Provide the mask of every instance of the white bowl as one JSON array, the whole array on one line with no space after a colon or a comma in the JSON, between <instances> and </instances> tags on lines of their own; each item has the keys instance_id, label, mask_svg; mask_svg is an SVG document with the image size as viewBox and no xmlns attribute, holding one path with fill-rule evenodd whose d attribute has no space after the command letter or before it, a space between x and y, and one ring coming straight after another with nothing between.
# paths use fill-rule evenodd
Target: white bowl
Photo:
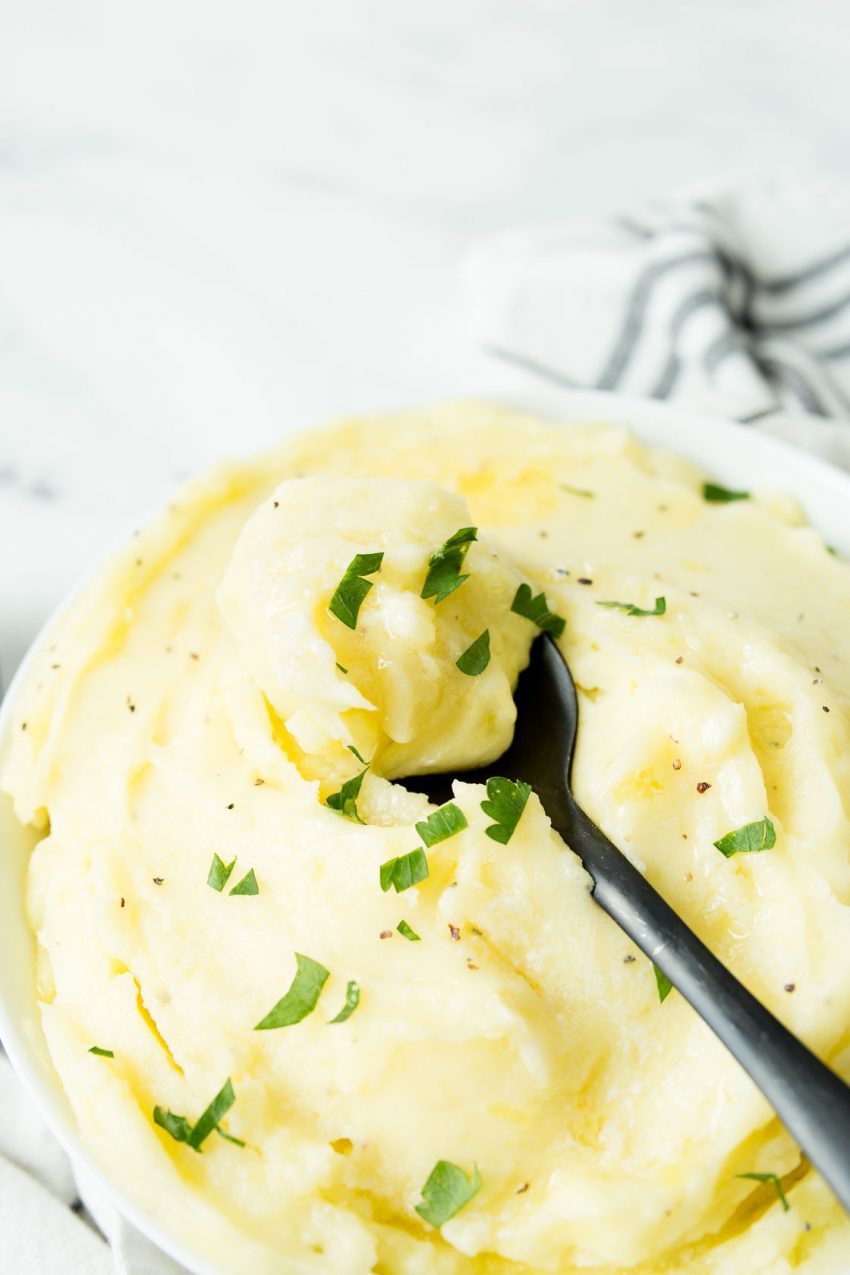
<instances>
[{"instance_id":1,"label":"white bowl","mask_svg":"<svg viewBox=\"0 0 850 1275\"><path fill-rule=\"evenodd\" d=\"M515 405L565 423L600 421L623 423L645 442L677 452L701 467L709 475L734 488L776 488L789 491L800 500L812 523L830 544L850 557L850 477L824 462L737 424L688 413L651 401L632 401L611 395L544 392L526 396ZM49 1056L35 996L34 941L24 916L24 886L27 863L35 837L16 822L8 799L0 795L0 850L4 884L0 894L0 1036L14 1067L40 1107L49 1126L87 1179L135 1226L162 1249L196 1275L215 1275L215 1268L185 1245L181 1237L164 1229L160 1221L110 1182L108 1174L87 1150ZM0 755L9 741L17 697L33 654L55 621L54 616L34 644L11 685L0 710Z\"/></svg>"}]
</instances>

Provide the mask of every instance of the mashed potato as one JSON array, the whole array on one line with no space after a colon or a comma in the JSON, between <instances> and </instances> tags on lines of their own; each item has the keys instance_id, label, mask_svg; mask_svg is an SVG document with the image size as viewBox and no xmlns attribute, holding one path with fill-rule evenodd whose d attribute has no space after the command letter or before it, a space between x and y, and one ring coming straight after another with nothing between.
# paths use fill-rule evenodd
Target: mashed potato
<instances>
[{"instance_id":1,"label":"mashed potato","mask_svg":"<svg viewBox=\"0 0 850 1275\"><path fill-rule=\"evenodd\" d=\"M30 866L29 911L38 942L38 988L50 1051L86 1139L110 1175L223 1272L406 1275L625 1275L840 1275L850 1265L850 1226L752 1084L674 990L661 1004L651 965L592 901L583 866L553 833L534 794L500 819L482 787L457 782L451 817L392 781L402 773L492 760L511 736L511 690L537 626L513 607L518 590L566 625L560 639L579 686L582 724L574 778L579 800L715 951L777 1015L844 1074L850 1076L850 573L786 501L763 493L732 501L705 500L702 476L682 461L642 448L617 427L562 429L487 407L462 406L343 426L304 437L257 463L221 469L199 480L90 585L45 646L27 689L2 779L21 821L44 829ZM770 818L775 846L726 858L713 844L732 830Z\"/></svg>"}]
</instances>

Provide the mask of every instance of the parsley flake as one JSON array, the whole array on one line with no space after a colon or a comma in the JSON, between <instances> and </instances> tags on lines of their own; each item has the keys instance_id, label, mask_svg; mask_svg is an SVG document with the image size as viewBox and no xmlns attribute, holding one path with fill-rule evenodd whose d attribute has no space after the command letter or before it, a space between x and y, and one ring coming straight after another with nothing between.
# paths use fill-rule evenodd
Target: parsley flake
<instances>
[{"instance_id":1,"label":"parsley flake","mask_svg":"<svg viewBox=\"0 0 850 1275\"><path fill-rule=\"evenodd\" d=\"M397 926L397 931L409 941L421 941L421 938L403 918Z\"/></svg>"},{"instance_id":2,"label":"parsley flake","mask_svg":"<svg viewBox=\"0 0 850 1275\"><path fill-rule=\"evenodd\" d=\"M740 491L732 490L711 482L704 482L702 491L703 497L708 503L727 503L749 499L751 494L747 491Z\"/></svg>"},{"instance_id":3,"label":"parsley flake","mask_svg":"<svg viewBox=\"0 0 850 1275\"><path fill-rule=\"evenodd\" d=\"M470 1178L458 1165L442 1160L435 1165L422 1189L422 1200L415 1207L418 1214L433 1227L438 1228L457 1214L481 1190L482 1180L476 1165Z\"/></svg>"},{"instance_id":4,"label":"parsley flake","mask_svg":"<svg viewBox=\"0 0 850 1275\"><path fill-rule=\"evenodd\" d=\"M657 986L659 1002L663 1003L673 988L673 984L671 982L659 967L653 963L653 969Z\"/></svg>"},{"instance_id":5,"label":"parsley flake","mask_svg":"<svg viewBox=\"0 0 850 1275\"><path fill-rule=\"evenodd\" d=\"M88 1049L88 1053L98 1056L113 1059L115 1056L113 1051L109 1049L105 1049L95 1045Z\"/></svg>"},{"instance_id":6,"label":"parsley flake","mask_svg":"<svg viewBox=\"0 0 850 1275\"><path fill-rule=\"evenodd\" d=\"M511 606L511 611L531 621L540 629L556 639L562 636L566 622L562 617L550 611L543 592L533 597L531 586L523 582L518 587Z\"/></svg>"},{"instance_id":7,"label":"parsley flake","mask_svg":"<svg viewBox=\"0 0 850 1275\"><path fill-rule=\"evenodd\" d=\"M429 558L429 567L420 596L425 599L434 597L436 606L464 583L468 578L468 574L461 574L466 555L470 544L477 540L477 527L467 527L460 529L449 538Z\"/></svg>"},{"instance_id":8,"label":"parsley flake","mask_svg":"<svg viewBox=\"0 0 850 1275\"><path fill-rule=\"evenodd\" d=\"M363 766L367 767L370 765L354 745L350 744L345 746Z\"/></svg>"},{"instance_id":9,"label":"parsley flake","mask_svg":"<svg viewBox=\"0 0 850 1275\"><path fill-rule=\"evenodd\" d=\"M510 841L524 810L532 790L530 785L521 781L513 782L503 777L492 777L486 782L487 800L481 802L482 811L496 822L486 828L485 832L490 838L505 845Z\"/></svg>"},{"instance_id":10,"label":"parsley flake","mask_svg":"<svg viewBox=\"0 0 850 1275\"><path fill-rule=\"evenodd\" d=\"M458 806L450 802L432 813L426 820L416 823L416 830L422 840L424 845L429 848L467 828L468 824L465 816Z\"/></svg>"},{"instance_id":11,"label":"parsley flake","mask_svg":"<svg viewBox=\"0 0 850 1275\"><path fill-rule=\"evenodd\" d=\"M784 1192L780 1179L776 1173L757 1173L753 1172L735 1175L737 1178L752 1180L764 1184L769 1184L773 1185L784 1212L790 1211L790 1205Z\"/></svg>"},{"instance_id":12,"label":"parsley flake","mask_svg":"<svg viewBox=\"0 0 850 1275\"><path fill-rule=\"evenodd\" d=\"M297 1024L305 1018L315 1009L325 983L329 976L329 971L317 962L306 956L296 952L296 973L287 992L256 1026L254 1030L269 1030Z\"/></svg>"},{"instance_id":13,"label":"parsley flake","mask_svg":"<svg viewBox=\"0 0 850 1275\"><path fill-rule=\"evenodd\" d=\"M331 599L328 610L344 624L352 630L356 629L360 607L373 587L373 583L363 577L377 573L381 567L384 554L380 551L366 554L356 554L347 568Z\"/></svg>"},{"instance_id":14,"label":"parsley flake","mask_svg":"<svg viewBox=\"0 0 850 1275\"><path fill-rule=\"evenodd\" d=\"M367 763L359 774L344 783L339 791L328 796L325 804L343 817L358 823L363 822L359 815L356 804L364 777L369 767Z\"/></svg>"},{"instance_id":15,"label":"parsley flake","mask_svg":"<svg viewBox=\"0 0 850 1275\"><path fill-rule=\"evenodd\" d=\"M559 488L568 494L587 499L591 499L595 498L595 494L592 490L583 489L562 483Z\"/></svg>"},{"instance_id":16,"label":"parsley flake","mask_svg":"<svg viewBox=\"0 0 850 1275\"><path fill-rule=\"evenodd\" d=\"M380 884L382 891L386 892L393 888L399 893L425 880L430 873L426 856L421 847L410 852L387 861L380 866Z\"/></svg>"},{"instance_id":17,"label":"parsley flake","mask_svg":"<svg viewBox=\"0 0 850 1275\"><path fill-rule=\"evenodd\" d=\"M628 616L663 616L666 612L666 598L662 596L655 599L655 605L653 609L643 609L632 603L616 601L598 601L597 605L603 607L623 610Z\"/></svg>"},{"instance_id":18,"label":"parsley flake","mask_svg":"<svg viewBox=\"0 0 850 1275\"><path fill-rule=\"evenodd\" d=\"M236 862L236 856L226 865L216 852L215 853L208 873L207 884L216 891L221 892L226 884L232 872Z\"/></svg>"},{"instance_id":19,"label":"parsley flake","mask_svg":"<svg viewBox=\"0 0 850 1275\"><path fill-rule=\"evenodd\" d=\"M259 889L254 870L252 867L248 872L229 892L230 895L259 895Z\"/></svg>"},{"instance_id":20,"label":"parsley flake","mask_svg":"<svg viewBox=\"0 0 850 1275\"><path fill-rule=\"evenodd\" d=\"M185 1143L197 1152L201 1152L203 1142L215 1130L228 1140L244 1147L243 1142L219 1129L219 1122L235 1102L235 1094L229 1077L223 1087L202 1114L194 1126L184 1117L156 1105L153 1115L154 1122L168 1133L175 1141Z\"/></svg>"},{"instance_id":21,"label":"parsley flake","mask_svg":"<svg viewBox=\"0 0 850 1275\"><path fill-rule=\"evenodd\" d=\"M481 635L473 641L456 662L456 666L460 671L468 676L478 676L488 667L491 658L489 629L485 629Z\"/></svg>"},{"instance_id":22,"label":"parsley flake","mask_svg":"<svg viewBox=\"0 0 850 1275\"><path fill-rule=\"evenodd\" d=\"M773 848L776 843L776 835L774 826L770 819L766 817L759 821L748 824L727 834L713 844L725 857L729 858L738 853L758 852Z\"/></svg>"},{"instance_id":23,"label":"parsley flake","mask_svg":"<svg viewBox=\"0 0 850 1275\"><path fill-rule=\"evenodd\" d=\"M360 988L356 981L352 980L347 983L345 1002L341 1010L333 1019L329 1020L330 1024L343 1023L352 1015L357 1008L360 1002Z\"/></svg>"}]
</instances>

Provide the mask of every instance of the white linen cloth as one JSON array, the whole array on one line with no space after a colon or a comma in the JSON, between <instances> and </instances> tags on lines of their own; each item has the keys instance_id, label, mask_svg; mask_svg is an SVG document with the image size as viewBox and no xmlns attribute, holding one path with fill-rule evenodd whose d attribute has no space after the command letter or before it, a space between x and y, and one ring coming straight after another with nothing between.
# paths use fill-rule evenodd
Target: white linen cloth
<instances>
[{"instance_id":1,"label":"white linen cloth","mask_svg":"<svg viewBox=\"0 0 850 1275\"><path fill-rule=\"evenodd\" d=\"M815 190L764 180L742 188L665 199L606 221L512 229L473 247L466 262L466 290L475 334L485 350L527 374L567 388L596 388L634 396L673 399L692 407L759 424L850 466L850 429L817 421L850 423L850 192L828 186Z\"/></svg>"},{"instance_id":2,"label":"white linen cloth","mask_svg":"<svg viewBox=\"0 0 850 1275\"><path fill-rule=\"evenodd\" d=\"M477 245L468 257L465 280L476 338L495 356L516 366L519 389L524 378L539 376L567 387L602 388L633 395L668 398L747 421L850 468L850 201L844 194L805 199L795 192L763 186L716 195L663 201L634 214L591 225L515 230ZM5 1238L1 1269L23 1275L176 1275L183 1271L128 1224L88 1181L75 1179L70 1164L0 1052L0 1233Z\"/></svg>"}]
</instances>

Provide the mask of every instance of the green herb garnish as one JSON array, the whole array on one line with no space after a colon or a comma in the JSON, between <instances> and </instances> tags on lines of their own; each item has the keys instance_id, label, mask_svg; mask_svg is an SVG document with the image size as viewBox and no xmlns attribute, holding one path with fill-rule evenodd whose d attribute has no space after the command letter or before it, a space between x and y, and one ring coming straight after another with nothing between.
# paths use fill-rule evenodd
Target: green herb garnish
<instances>
[{"instance_id":1,"label":"green herb garnish","mask_svg":"<svg viewBox=\"0 0 850 1275\"><path fill-rule=\"evenodd\" d=\"M474 1166L472 1176L468 1177L460 1167L450 1162L441 1160L435 1165L422 1189L422 1201L415 1206L417 1213L432 1226L438 1228L457 1214L481 1189L482 1181L478 1168Z\"/></svg>"},{"instance_id":2,"label":"green herb garnish","mask_svg":"<svg viewBox=\"0 0 850 1275\"><path fill-rule=\"evenodd\" d=\"M226 884L232 872L236 862L236 857L228 864L224 863L217 853L215 853L208 873L207 884L216 891L221 892Z\"/></svg>"},{"instance_id":3,"label":"green herb garnish","mask_svg":"<svg viewBox=\"0 0 850 1275\"><path fill-rule=\"evenodd\" d=\"M658 966L653 963L653 969L657 986L659 1001L661 1004L666 999L673 987L672 983Z\"/></svg>"},{"instance_id":4,"label":"green herb garnish","mask_svg":"<svg viewBox=\"0 0 850 1275\"><path fill-rule=\"evenodd\" d=\"M597 605L603 607L623 610L628 616L663 616L666 612L666 597L656 597L654 609L643 609L632 603L616 601L598 601Z\"/></svg>"},{"instance_id":5,"label":"green herb garnish","mask_svg":"<svg viewBox=\"0 0 850 1275\"><path fill-rule=\"evenodd\" d=\"M470 544L477 540L477 528L468 527L457 530L429 559L429 567L420 596L426 599L433 596L437 605L463 584L469 576L461 573Z\"/></svg>"},{"instance_id":6,"label":"green herb garnish","mask_svg":"<svg viewBox=\"0 0 850 1275\"><path fill-rule=\"evenodd\" d=\"M483 633L467 648L456 662L456 667L463 673L469 676L479 676L487 667L491 658L489 629L485 629Z\"/></svg>"},{"instance_id":7,"label":"green herb garnish","mask_svg":"<svg viewBox=\"0 0 850 1275\"><path fill-rule=\"evenodd\" d=\"M387 861L380 866L380 884L382 891L386 892L393 888L399 893L417 884L428 877L429 869L426 855L420 847L410 852Z\"/></svg>"},{"instance_id":8,"label":"green herb garnish","mask_svg":"<svg viewBox=\"0 0 850 1275\"><path fill-rule=\"evenodd\" d=\"M88 1049L89 1053L94 1055L111 1059L115 1057L114 1052L109 1049L105 1049L95 1045Z\"/></svg>"},{"instance_id":9,"label":"green herb garnish","mask_svg":"<svg viewBox=\"0 0 850 1275\"><path fill-rule=\"evenodd\" d=\"M248 872L229 892L230 895L258 895L259 889L254 870L252 867Z\"/></svg>"},{"instance_id":10,"label":"green herb garnish","mask_svg":"<svg viewBox=\"0 0 850 1275\"><path fill-rule=\"evenodd\" d=\"M503 844L508 844L522 815L532 790L530 785L521 781L513 782L503 777L491 777L486 783L487 800L481 802L482 811L496 822L485 829L486 834L492 839Z\"/></svg>"},{"instance_id":11,"label":"green herb garnish","mask_svg":"<svg viewBox=\"0 0 850 1275\"><path fill-rule=\"evenodd\" d=\"M713 844L725 857L729 858L738 853L758 852L773 848L776 843L776 835L774 826L770 819L766 817L761 820L744 826L727 834Z\"/></svg>"},{"instance_id":12,"label":"green herb garnish","mask_svg":"<svg viewBox=\"0 0 850 1275\"><path fill-rule=\"evenodd\" d=\"M566 622L562 617L550 611L544 593L533 596L531 587L526 582L518 587L511 606L511 611L533 622L536 626L556 639L563 634Z\"/></svg>"},{"instance_id":13,"label":"green herb garnish","mask_svg":"<svg viewBox=\"0 0 850 1275\"><path fill-rule=\"evenodd\" d=\"M356 981L352 980L347 983L345 1002L342 1009L333 1019L329 1020L330 1024L335 1024L345 1022L354 1012L358 1006L360 1001L360 988Z\"/></svg>"},{"instance_id":14,"label":"green herb garnish","mask_svg":"<svg viewBox=\"0 0 850 1275\"><path fill-rule=\"evenodd\" d=\"M359 774L344 783L339 791L328 796L326 800L326 805L342 816L357 823L363 822L359 815L356 804L364 777L369 767L367 763Z\"/></svg>"},{"instance_id":15,"label":"green herb garnish","mask_svg":"<svg viewBox=\"0 0 850 1275\"><path fill-rule=\"evenodd\" d=\"M561 490L572 495L588 499L591 499L595 497L595 493L592 491L575 487L568 484L560 484Z\"/></svg>"},{"instance_id":16,"label":"green herb garnish","mask_svg":"<svg viewBox=\"0 0 850 1275\"><path fill-rule=\"evenodd\" d=\"M416 823L416 829L425 846L429 848L465 829L468 825L465 815L455 804L450 802L429 815L426 820Z\"/></svg>"},{"instance_id":17,"label":"green herb garnish","mask_svg":"<svg viewBox=\"0 0 850 1275\"><path fill-rule=\"evenodd\" d=\"M783 1211L788 1213L790 1206L781 1184L780 1178L774 1173L746 1173L736 1175L737 1178L752 1180L764 1184L772 1184L782 1205Z\"/></svg>"},{"instance_id":18,"label":"green herb garnish","mask_svg":"<svg viewBox=\"0 0 850 1275\"><path fill-rule=\"evenodd\" d=\"M352 630L356 629L359 611L363 602L373 587L373 583L364 578L379 571L383 560L383 551L364 554L356 554L346 570L332 597L328 610L344 624Z\"/></svg>"},{"instance_id":19,"label":"green herb garnish","mask_svg":"<svg viewBox=\"0 0 850 1275\"><path fill-rule=\"evenodd\" d=\"M354 745L346 745L347 748L363 766L367 767L370 765Z\"/></svg>"},{"instance_id":20,"label":"green herb garnish","mask_svg":"<svg viewBox=\"0 0 850 1275\"><path fill-rule=\"evenodd\" d=\"M255 1030L268 1030L298 1024L315 1009L325 983L329 976L329 971L317 962L306 956L296 952L296 973L288 990L267 1015L256 1025Z\"/></svg>"},{"instance_id":21,"label":"green herb garnish","mask_svg":"<svg viewBox=\"0 0 850 1275\"><path fill-rule=\"evenodd\" d=\"M175 1141L185 1143L197 1152L201 1152L203 1142L215 1129L228 1140L242 1146L243 1142L219 1129L219 1122L235 1102L235 1095L230 1078L202 1114L194 1126L184 1117L158 1106L154 1108L153 1118L155 1123L166 1131Z\"/></svg>"},{"instance_id":22,"label":"green herb garnish","mask_svg":"<svg viewBox=\"0 0 850 1275\"><path fill-rule=\"evenodd\" d=\"M340 664L339 662L336 662L336 666L342 674L347 675L348 669Z\"/></svg>"},{"instance_id":23,"label":"green herb garnish","mask_svg":"<svg viewBox=\"0 0 850 1275\"><path fill-rule=\"evenodd\" d=\"M740 491L732 490L711 482L704 482L702 491L703 497L709 503L727 503L749 499L751 494L747 491Z\"/></svg>"},{"instance_id":24,"label":"green herb garnish","mask_svg":"<svg viewBox=\"0 0 850 1275\"><path fill-rule=\"evenodd\" d=\"M421 941L421 938L403 918L399 923L397 927L398 932L409 941Z\"/></svg>"}]
</instances>

